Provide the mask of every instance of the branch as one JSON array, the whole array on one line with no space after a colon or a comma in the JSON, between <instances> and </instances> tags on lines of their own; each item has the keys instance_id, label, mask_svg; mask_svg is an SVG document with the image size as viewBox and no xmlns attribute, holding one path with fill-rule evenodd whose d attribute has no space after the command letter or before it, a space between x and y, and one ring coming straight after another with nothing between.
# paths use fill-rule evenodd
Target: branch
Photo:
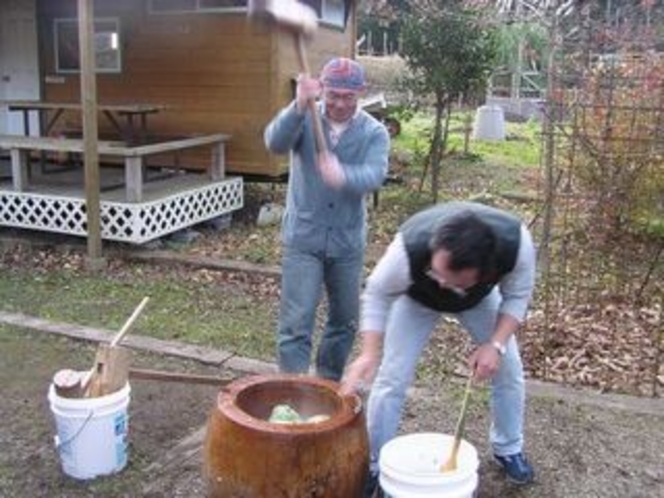
<instances>
[{"instance_id":1,"label":"branch","mask_svg":"<svg viewBox=\"0 0 664 498\"><path fill-rule=\"evenodd\" d=\"M664 251L664 240L663 240L645 276L642 284L636 294L636 300L637 302L641 300L641 297L646 287L647 286L654 271L657 266L660 257Z\"/></svg>"}]
</instances>

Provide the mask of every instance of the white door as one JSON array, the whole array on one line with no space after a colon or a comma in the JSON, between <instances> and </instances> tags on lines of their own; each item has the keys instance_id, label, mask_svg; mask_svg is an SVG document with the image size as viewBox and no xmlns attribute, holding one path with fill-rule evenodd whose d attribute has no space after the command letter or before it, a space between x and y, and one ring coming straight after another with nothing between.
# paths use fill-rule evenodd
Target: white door
<instances>
[{"instance_id":1,"label":"white door","mask_svg":"<svg viewBox=\"0 0 664 498\"><path fill-rule=\"evenodd\" d=\"M0 100L38 100L40 96L40 86L36 18L36 0L0 0ZM8 112L6 107L0 105L0 134L23 134L24 130L22 113L16 112ZM33 135L38 134L39 126L38 116L36 112L30 115L30 128Z\"/></svg>"}]
</instances>

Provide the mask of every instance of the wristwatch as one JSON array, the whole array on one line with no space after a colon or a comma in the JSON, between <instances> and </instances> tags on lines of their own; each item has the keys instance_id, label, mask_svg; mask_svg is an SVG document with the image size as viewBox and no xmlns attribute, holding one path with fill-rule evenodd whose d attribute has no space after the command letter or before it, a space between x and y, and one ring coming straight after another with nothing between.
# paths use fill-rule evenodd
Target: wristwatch
<instances>
[{"instance_id":1,"label":"wristwatch","mask_svg":"<svg viewBox=\"0 0 664 498\"><path fill-rule=\"evenodd\" d=\"M498 341L492 341L491 344L498 352L500 356L504 356L506 352L506 346Z\"/></svg>"}]
</instances>

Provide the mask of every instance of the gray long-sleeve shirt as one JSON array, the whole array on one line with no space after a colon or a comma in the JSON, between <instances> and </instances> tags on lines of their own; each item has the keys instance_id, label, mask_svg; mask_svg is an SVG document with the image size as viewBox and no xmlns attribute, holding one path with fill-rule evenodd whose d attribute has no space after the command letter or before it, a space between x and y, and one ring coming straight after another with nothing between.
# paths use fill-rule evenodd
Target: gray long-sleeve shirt
<instances>
[{"instance_id":1,"label":"gray long-sleeve shirt","mask_svg":"<svg viewBox=\"0 0 664 498\"><path fill-rule=\"evenodd\" d=\"M384 332L391 304L399 296L405 294L412 283L408 258L402 236L398 233L368 278L362 299L360 331ZM502 299L499 312L511 316L520 322L524 319L534 286L535 278L536 257L534 245L530 233L526 227L522 226L520 244L516 262L513 270L502 278L498 285Z\"/></svg>"},{"instance_id":2,"label":"gray long-sleeve shirt","mask_svg":"<svg viewBox=\"0 0 664 498\"><path fill-rule=\"evenodd\" d=\"M361 110L357 112L334 146L329 139L330 125L323 119L323 126L329 150L336 155L345 173L346 183L338 190L325 184L317 168L316 151L311 119L309 113L299 113L294 102L276 116L265 130L265 144L271 152L282 154L292 152L286 210L282 226L282 242L304 251L321 252L330 257L340 256L351 250L363 250L366 237L366 215L365 194L380 188L386 176L388 167L389 136L384 126L369 114Z\"/></svg>"}]
</instances>

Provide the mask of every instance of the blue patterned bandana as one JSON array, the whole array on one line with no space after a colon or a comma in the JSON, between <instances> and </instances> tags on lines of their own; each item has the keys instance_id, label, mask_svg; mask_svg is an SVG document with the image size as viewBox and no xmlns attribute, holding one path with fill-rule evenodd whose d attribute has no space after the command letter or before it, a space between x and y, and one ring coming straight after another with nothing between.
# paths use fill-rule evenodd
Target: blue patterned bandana
<instances>
[{"instance_id":1,"label":"blue patterned bandana","mask_svg":"<svg viewBox=\"0 0 664 498\"><path fill-rule=\"evenodd\" d=\"M365 72L361 65L350 59L341 57L332 59L323 67L320 80L327 88L342 89L360 91L364 89L365 85Z\"/></svg>"}]
</instances>

